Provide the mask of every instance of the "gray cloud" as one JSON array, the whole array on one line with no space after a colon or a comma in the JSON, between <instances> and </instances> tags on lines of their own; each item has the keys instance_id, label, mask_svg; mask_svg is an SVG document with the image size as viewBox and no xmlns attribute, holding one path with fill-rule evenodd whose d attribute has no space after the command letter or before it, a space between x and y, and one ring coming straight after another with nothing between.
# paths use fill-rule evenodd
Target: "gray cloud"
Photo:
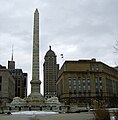
<instances>
[{"instance_id":1,"label":"gray cloud","mask_svg":"<svg viewBox=\"0 0 118 120\"><path fill-rule=\"evenodd\" d=\"M48 46L51 45L52 49L56 53L58 62L61 66L65 60L69 60L75 59L73 60L84 59L90 59L94 57L98 60L103 62L111 66L115 66L115 62L117 62L117 55L113 53L114 49L113 50L113 45L115 45L115 40L118 35L118 17L117 13L118 9L118 1L116 0L72 0L62 0L58 1L52 0L48 1L44 0L27 1L29 0L11 0L13 1L7 0L0 0L0 17L1 15L0 24L0 63L7 66L7 60L11 60L11 49L12 43L14 46L14 59L16 62L16 67L22 68L24 72L28 72L29 76L29 82L31 79L31 68L32 54L31 56L32 48L32 44L33 22L33 14L35 9L37 8L39 9L40 17L40 57L41 79L43 83L42 66L44 60L44 56L48 49ZM64 55L64 59L63 61L59 55L63 53Z\"/></svg>"}]
</instances>

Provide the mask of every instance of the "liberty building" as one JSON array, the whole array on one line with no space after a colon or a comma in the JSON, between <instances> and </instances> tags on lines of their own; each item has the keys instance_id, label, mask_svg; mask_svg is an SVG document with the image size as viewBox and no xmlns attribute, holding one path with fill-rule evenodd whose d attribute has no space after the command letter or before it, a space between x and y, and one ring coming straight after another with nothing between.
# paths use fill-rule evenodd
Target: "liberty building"
<instances>
[{"instance_id":1,"label":"liberty building","mask_svg":"<svg viewBox=\"0 0 118 120\"><path fill-rule=\"evenodd\" d=\"M90 103L94 100L100 101L98 100L104 100L107 104L111 105L112 104L117 104L118 102L118 70L115 68L109 66L100 61L96 61L96 59L90 59L92 60L87 60L69 61L65 61L63 65L59 71L58 78L56 83L57 87L57 95L60 100L60 102L62 102L66 104L76 104L83 103L92 104Z\"/></svg>"},{"instance_id":2,"label":"liberty building","mask_svg":"<svg viewBox=\"0 0 118 120\"><path fill-rule=\"evenodd\" d=\"M57 59L56 61L57 58L55 57L57 57L54 52L54 51L51 50L51 46L49 46L49 49L46 54L44 58L43 70L44 76L44 94L45 98L50 98L54 96L56 96L56 84L57 76L59 68L59 64L57 64Z\"/></svg>"}]
</instances>

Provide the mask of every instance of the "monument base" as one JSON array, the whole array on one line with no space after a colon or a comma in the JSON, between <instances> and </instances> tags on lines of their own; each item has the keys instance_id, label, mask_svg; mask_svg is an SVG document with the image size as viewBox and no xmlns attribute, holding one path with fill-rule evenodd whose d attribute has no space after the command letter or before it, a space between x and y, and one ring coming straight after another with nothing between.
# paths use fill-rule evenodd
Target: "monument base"
<instances>
[{"instance_id":1,"label":"monument base","mask_svg":"<svg viewBox=\"0 0 118 120\"><path fill-rule=\"evenodd\" d=\"M27 100L27 104L32 105L43 105L45 103L45 99L42 95L41 93L33 92L35 93L31 93L28 97Z\"/></svg>"}]
</instances>

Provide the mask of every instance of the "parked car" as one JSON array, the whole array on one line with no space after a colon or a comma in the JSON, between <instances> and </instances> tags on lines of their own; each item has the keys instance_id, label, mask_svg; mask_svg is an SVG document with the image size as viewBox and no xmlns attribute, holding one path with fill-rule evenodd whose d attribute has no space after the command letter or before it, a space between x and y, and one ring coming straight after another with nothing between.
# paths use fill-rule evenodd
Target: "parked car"
<instances>
[{"instance_id":1,"label":"parked car","mask_svg":"<svg viewBox=\"0 0 118 120\"><path fill-rule=\"evenodd\" d=\"M111 115L110 120L118 120L117 116L112 116Z\"/></svg>"}]
</instances>

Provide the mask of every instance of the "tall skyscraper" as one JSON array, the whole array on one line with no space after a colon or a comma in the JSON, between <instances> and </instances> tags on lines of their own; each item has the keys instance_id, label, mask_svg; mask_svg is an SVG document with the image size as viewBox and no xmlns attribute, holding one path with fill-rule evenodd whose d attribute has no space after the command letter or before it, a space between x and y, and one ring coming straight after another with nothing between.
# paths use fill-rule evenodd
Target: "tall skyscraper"
<instances>
[{"instance_id":1,"label":"tall skyscraper","mask_svg":"<svg viewBox=\"0 0 118 120\"><path fill-rule=\"evenodd\" d=\"M12 48L12 52L11 61L8 61L8 69L15 69L15 61L13 59L13 46Z\"/></svg>"},{"instance_id":2,"label":"tall skyscraper","mask_svg":"<svg viewBox=\"0 0 118 120\"><path fill-rule=\"evenodd\" d=\"M8 61L8 70L9 70L11 74L14 79L15 85L15 92L14 90L15 94L15 97L18 97L23 98L27 96L27 73L23 73L22 69L16 69L15 66L15 61L13 59L13 48L12 50L12 54L11 61Z\"/></svg>"},{"instance_id":3,"label":"tall skyscraper","mask_svg":"<svg viewBox=\"0 0 118 120\"><path fill-rule=\"evenodd\" d=\"M31 94L29 96L29 100L30 102L37 101L40 103L41 103L45 100L44 99L40 92L40 87L41 81L39 79L39 14L38 9L36 9L34 15L34 21L33 36L33 51L32 66L32 79L30 83L31 83Z\"/></svg>"},{"instance_id":4,"label":"tall skyscraper","mask_svg":"<svg viewBox=\"0 0 118 120\"><path fill-rule=\"evenodd\" d=\"M44 71L43 70L44 74L44 94L45 98L49 98L55 96L56 96L56 84L57 76L59 68L59 64L57 64L56 56L54 52L51 50L51 46L49 46L49 52L48 50L44 58L45 60L43 65Z\"/></svg>"}]
</instances>

